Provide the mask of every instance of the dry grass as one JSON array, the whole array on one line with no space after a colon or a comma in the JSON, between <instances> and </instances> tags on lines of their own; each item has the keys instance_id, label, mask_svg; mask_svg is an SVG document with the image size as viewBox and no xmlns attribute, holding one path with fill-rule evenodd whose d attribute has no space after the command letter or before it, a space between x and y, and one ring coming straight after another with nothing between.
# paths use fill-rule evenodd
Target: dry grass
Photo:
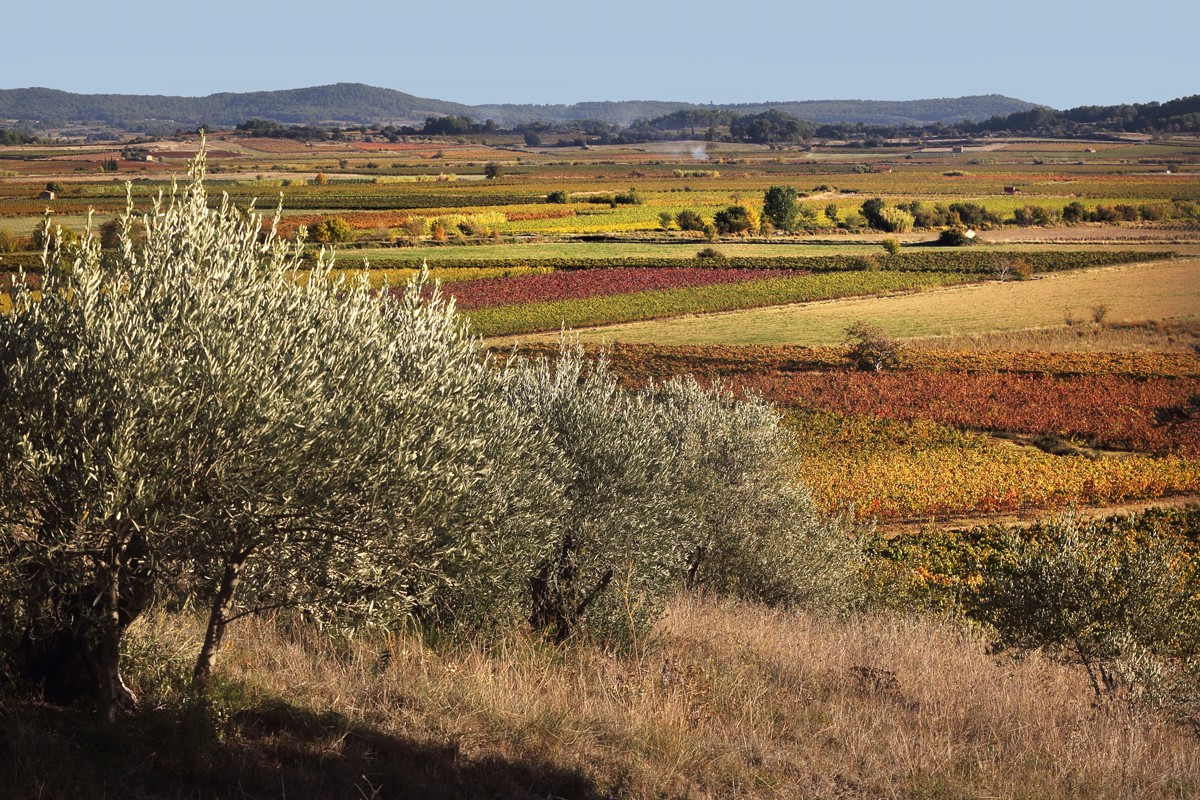
<instances>
[{"instance_id":1,"label":"dry grass","mask_svg":"<svg viewBox=\"0 0 1200 800\"><path fill-rule=\"evenodd\" d=\"M1049 352L1142 352L1195 353L1200 345L1200 321L1158 322L1103 324L1074 324L1048 328L954 336L932 337L912 342L924 348L953 351L990 351L995 350Z\"/></svg>"},{"instance_id":2,"label":"dry grass","mask_svg":"<svg viewBox=\"0 0 1200 800\"><path fill-rule=\"evenodd\" d=\"M1190 258L1040 276L1032 281L989 282L888 297L857 298L634 323L584 330L580 334L584 341L648 342L662 344L838 344L845 338L845 329L856 320L870 321L891 336L905 338L966 335L1062 326L1066 317L1089 320L1094 307L1107 306L1107 322L1196 319L1200 314L1200 258Z\"/></svg>"},{"instance_id":3,"label":"dry grass","mask_svg":"<svg viewBox=\"0 0 1200 800\"><path fill-rule=\"evenodd\" d=\"M1200 739L1162 720L1121 716L1093 708L1082 675L1033 657L1021 664L987 658L981 638L957 625L925 619L881 617L839 621L724 602L682 599L673 603L652 644L631 655L614 655L583 644L560 651L518 636L498 646L426 645L410 635L336 645L308 630L253 620L239 627L225 657L222 698L214 715L219 732L206 769L177 754L156 751L127 796L448 797L1180 798L1200 796ZM184 652L193 633L176 618L160 618L140 634L161 653ZM16 786L30 786L37 719L18 730ZM79 766L96 753L86 751L72 762L80 787L104 784ZM168 765L185 776L159 786L152 775ZM42 783L50 797L62 783Z\"/></svg>"}]
</instances>

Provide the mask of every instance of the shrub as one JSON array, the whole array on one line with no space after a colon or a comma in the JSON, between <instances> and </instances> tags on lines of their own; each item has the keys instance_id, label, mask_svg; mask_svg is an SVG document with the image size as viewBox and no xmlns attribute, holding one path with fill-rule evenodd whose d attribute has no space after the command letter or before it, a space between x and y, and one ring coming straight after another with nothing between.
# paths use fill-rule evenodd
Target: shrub
<instances>
[{"instance_id":1,"label":"shrub","mask_svg":"<svg viewBox=\"0 0 1200 800\"><path fill-rule=\"evenodd\" d=\"M679 491L689 499L689 506L696 517L694 526L681 543L686 556L688 588L733 595L775 605L800 605L831 610L848 608L862 597L864 554L855 537L842 522L827 520L818 512L806 489L794 481L795 450L794 433L783 425L779 412L757 397L737 401L730 390L719 383L706 389L690 377L672 379L655 394L664 411L664 424L680 455Z\"/></svg>"},{"instance_id":2,"label":"shrub","mask_svg":"<svg viewBox=\"0 0 1200 800\"><path fill-rule=\"evenodd\" d=\"M567 192L562 190L556 190L548 193L546 197L546 202L552 204L565 204L569 202L569 197Z\"/></svg>"},{"instance_id":3,"label":"shrub","mask_svg":"<svg viewBox=\"0 0 1200 800\"><path fill-rule=\"evenodd\" d=\"M617 205L639 205L643 204L644 200L635 188L631 187L627 192L617 193L612 196L612 202Z\"/></svg>"},{"instance_id":4,"label":"shrub","mask_svg":"<svg viewBox=\"0 0 1200 800\"><path fill-rule=\"evenodd\" d=\"M1064 223L1072 224L1079 223L1085 220L1088 215L1085 207L1076 200L1063 207L1061 214L1061 218Z\"/></svg>"},{"instance_id":5,"label":"shrub","mask_svg":"<svg viewBox=\"0 0 1200 800\"><path fill-rule=\"evenodd\" d=\"M715 213L713 224L717 232L723 235L735 235L744 234L756 230L759 224L758 218L751 208L741 205L732 205Z\"/></svg>"},{"instance_id":6,"label":"shrub","mask_svg":"<svg viewBox=\"0 0 1200 800\"><path fill-rule=\"evenodd\" d=\"M1120 700L1131 706L1163 703L1197 688L1196 658L1200 657L1200 576L1195 555L1183 543L1161 535L1154 526L1141 530L1118 524L1085 523L1069 516L1046 527L1036 539L1009 533L1004 547L984 565L983 580L970 604L969 614L994 628L993 652L1040 650L1062 662L1082 666L1098 701Z\"/></svg>"},{"instance_id":7,"label":"shrub","mask_svg":"<svg viewBox=\"0 0 1200 800\"><path fill-rule=\"evenodd\" d=\"M340 217L332 217L326 219L314 226L310 232L311 239L320 243L330 243L334 244L349 241L353 236L353 229L345 219Z\"/></svg>"},{"instance_id":8,"label":"shrub","mask_svg":"<svg viewBox=\"0 0 1200 800\"><path fill-rule=\"evenodd\" d=\"M847 269L854 271L878 271L880 267L879 259L873 254L864 254L866 255L850 256L847 262Z\"/></svg>"},{"instance_id":9,"label":"shrub","mask_svg":"<svg viewBox=\"0 0 1200 800\"><path fill-rule=\"evenodd\" d=\"M21 238L12 234L5 230L0 229L0 253L9 253L16 252L23 249Z\"/></svg>"},{"instance_id":10,"label":"shrub","mask_svg":"<svg viewBox=\"0 0 1200 800\"><path fill-rule=\"evenodd\" d=\"M838 224L838 227L852 232L858 230L867 224L867 220L858 211L849 211Z\"/></svg>"},{"instance_id":11,"label":"shrub","mask_svg":"<svg viewBox=\"0 0 1200 800\"><path fill-rule=\"evenodd\" d=\"M684 209L678 212L675 216L675 221L681 231L703 231L705 227L705 223L699 213L693 210Z\"/></svg>"},{"instance_id":12,"label":"shrub","mask_svg":"<svg viewBox=\"0 0 1200 800\"><path fill-rule=\"evenodd\" d=\"M903 344L883 333L878 327L862 321L857 321L846 330L846 343L850 346L846 357L857 369L877 371L893 368L899 365L899 355Z\"/></svg>"},{"instance_id":13,"label":"shrub","mask_svg":"<svg viewBox=\"0 0 1200 800\"><path fill-rule=\"evenodd\" d=\"M888 238L881 242L883 249L890 255L894 255L899 253L901 249L901 244L898 239Z\"/></svg>"},{"instance_id":14,"label":"shrub","mask_svg":"<svg viewBox=\"0 0 1200 800\"><path fill-rule=\"evenodd\" d=\"M945 229L939 234L938 243L939 246L950 246L955 247L968 245L973 243L974 239L973 232L961 225L955 225Z\"/></svg>"},{"instance_id":15,"label":"shrub","mask_svg":"<svg viewBox=\"0 0 1200 800\"><path fill-rule=\"evenodd\" d=\"M905 233L913 230L914 218L912 214L897 208L883 208L879 214L879 224L875 226L887 232L898 233Z\"/></svg>"},{"instance_id":16,"label":"shrub","mask_svg":"<svg viewBox=\"0 0 1200 800\"><path fill-rule=\"evenodd\" d=\"M723 260L727 257L722 252L712 247L705 247L696 253L696 259L707 260Z\"/></svg>"}]
</instances>

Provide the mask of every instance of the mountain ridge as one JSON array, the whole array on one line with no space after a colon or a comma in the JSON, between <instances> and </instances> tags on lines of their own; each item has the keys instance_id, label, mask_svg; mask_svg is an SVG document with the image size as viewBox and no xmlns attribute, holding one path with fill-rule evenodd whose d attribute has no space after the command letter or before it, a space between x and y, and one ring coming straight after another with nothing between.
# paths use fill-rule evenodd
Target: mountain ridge
<instances>
[{"instance_id":1,"label":"mountain ridge","mask_svg":"<svg viewBox=\"0 0 1200 800\"><path fill-rule=\"evenodd\" d=\"M567 122L584 119L599 119L611 124L628 125L638 118L651 118L686 109L721 109L751 114L774 108L818 124L860 122L873 125L948 124L1031 110L1042 106L1002 95L983 95L898 101L860 100L820 100L719 104L704 104L655 100L587 101L571 104L465 104L417 96L395 90L354 83L335 83L321 86L240 93L224 92L198 97L162 95L80 94L42 87L0 89L0 118L35 123L99 123L132 129L139 123L188 126L237 124L256 117L287 124L421 122L428 116L457 115L494 120L504 127L535 122Z\"/></svg>"}]
</instances>

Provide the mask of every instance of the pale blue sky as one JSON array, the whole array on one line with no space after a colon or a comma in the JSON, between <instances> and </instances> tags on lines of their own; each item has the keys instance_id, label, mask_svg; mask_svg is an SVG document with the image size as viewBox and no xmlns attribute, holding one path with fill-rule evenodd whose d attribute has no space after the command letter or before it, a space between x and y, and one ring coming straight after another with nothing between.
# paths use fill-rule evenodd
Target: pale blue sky
<instances>
[{"instance_id":1,"label":"pale blue sky","mask_svg":"<svg viewBox=\"0 0 1200 800\"><path fill-rule=\"evenodd\" d=\"M1200 2L1148 0L1134 4L1053 0L954 4L921 0L753 3L599 1L457 2L280 2L218 0L187 5L141 0L100 3L69 0L48 7L10 0L0 12L0 88L43 86L77 92L193 95L302 87L348 81L390 88L421 96L474 104L500 102L566 103L590 100L654 99L720 103L820 99L909 99L997 93L1058 107L1160 100L1200 93Z\"/></svg>"}]
</instances>

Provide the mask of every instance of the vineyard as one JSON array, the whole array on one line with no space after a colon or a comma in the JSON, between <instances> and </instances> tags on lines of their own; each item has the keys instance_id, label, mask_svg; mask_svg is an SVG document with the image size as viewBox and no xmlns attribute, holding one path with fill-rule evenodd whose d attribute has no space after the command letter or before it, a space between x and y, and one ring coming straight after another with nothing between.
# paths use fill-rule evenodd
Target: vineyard
<instances>
[{"instance_id":1,"label":"vineyard","mask_svg":"<svg viewBox=\"0 0 1200 800\"><path fill-rule=\"evenodd\" d=\"M1125 353L954 352L908 348L901 368L885 372L863 372L849 368L844 347L667 347L621 344L607 352L614 369L633 385L689 372L765 398L785 408L798 442L796 474L826 510L891 521L1047 511L1082 505L1111 505L1200 492L1200 357L1191 354ZM526 345L530 352L550 352L547 345Z\"/></svg>"},{"instance_id":2,"label":"vineyard","mask_svg":"<svg viewBox=\"0 0 1200 800\"><path fill-rule=\"evenodd\" d=\"M320 249L337 254L331 279L397 295L424 264L478 336L521 338L525 351L552 355L560 329L582 329L582 339L609 344L611 366L630 386L690 373L766 399L785 409L797 439L796 473L824 508L887 521L1056 509L1200 492L1200 367L1189 326L1200 313L1200 147L1187 140L1160 143L1044 141L995 142L982 149L890 144L866 149L818 142L804 150L707 141L690 148L529 146L516 136L406 137L392 142L351 130L345 140L312 145L228 134L208 154L208 206L282 208L275 233L289 238L307 230L304 266L316 266ZM131 202L137 212L149 210L197 146L166 142L145 148L155 159L142 162L104 145L3 147L0 179L0 287L22 274L37 287L42 260L37 230L48 209L71 237L101 228ZM846 359L845 330L859 320L908 343L893 366L880 372L856 371ZM770 224L762 213L768 188L792 187L796 203L791 223ZM1095 348L1118 338L1119 325L1164 324L1127 353ZM758 226L735 233L716 229L718 214L743 206ZM950 247L940 235L957 224L978 229L976 244ZM973 336L969 350L933 343ZM1037 348L1042 339L1067 342L1060 353ZM1035 344L1016 350L1002 336ZM512 341L496 338L496 349L507 353Z\"/></svg>"}]
</instances>

